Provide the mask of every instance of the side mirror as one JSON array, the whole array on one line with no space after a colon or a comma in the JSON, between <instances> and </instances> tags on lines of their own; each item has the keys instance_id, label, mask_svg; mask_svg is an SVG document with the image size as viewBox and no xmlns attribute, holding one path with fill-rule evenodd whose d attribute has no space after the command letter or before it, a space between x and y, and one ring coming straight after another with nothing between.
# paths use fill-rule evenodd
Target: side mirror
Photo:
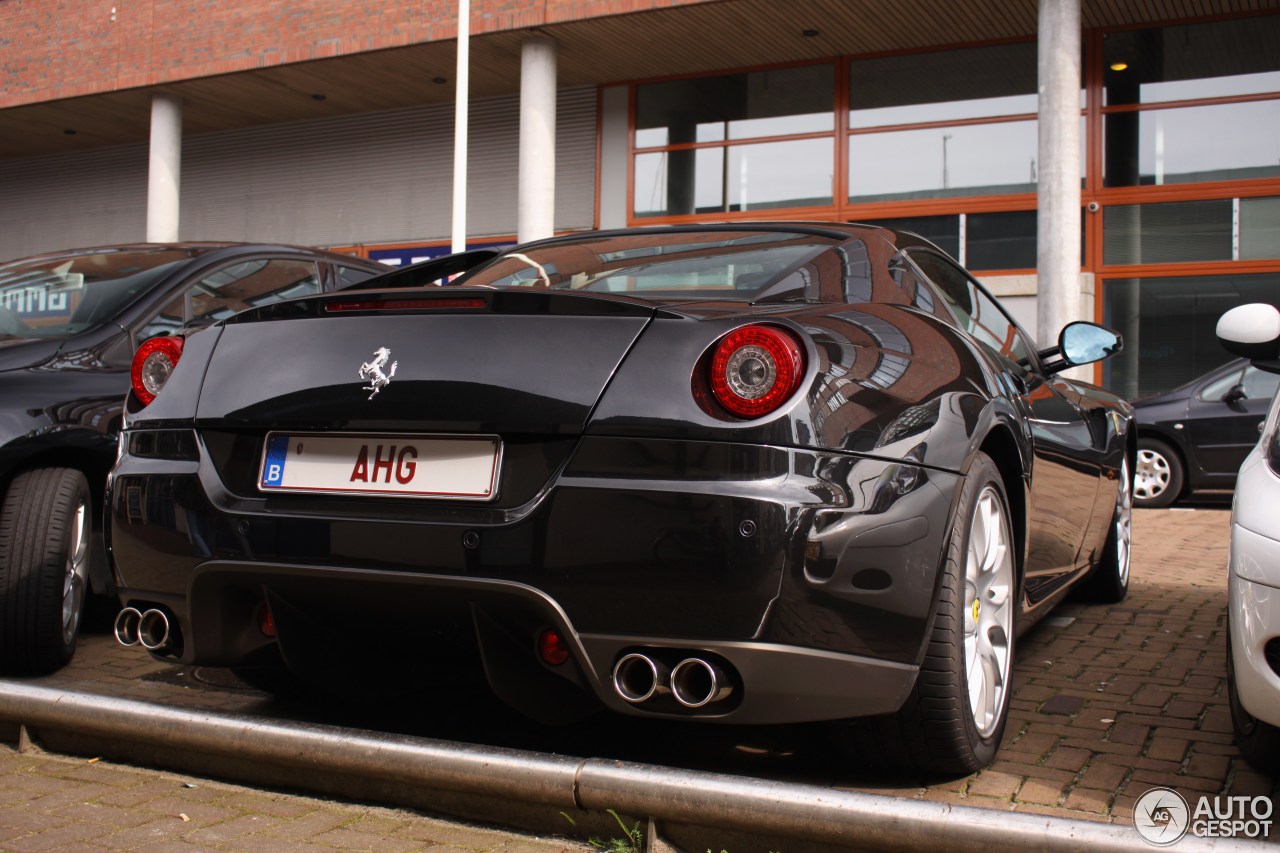
<instances>
[{"instance_id":1,"label":"side mirror","mask_svg":"<svg viewBox=\"0 0 1280 853\"><path fill-rule=\"evenodd\" d=\"M1217 323L1216 332L1219 341L1229 353L1249 359L1257 369L1272 373L1280 373L1280 311L1275 306L1264 303L1252 303L1233 308L1223 314Z\"/></svg>"},{"instance_id":2,"label":"side mirror","mask_svg":"<svg viewBox=\"0 0 1280 853\"><path fill-rule=\"evenodd\" d=\"M1241 401L1248 399L1248 395L1243 384L1238 384L1233 386L1222 396L1221 401L1229 407L1238 411L1245 411Z\"/></svg>"},{"instance_id":3,"label":"side mirror","mask_svg":"<svg viewBox=\"0 0 1280 853\"><path fill-rule=\"evenodd\" d=\"M1057 346L1039 352L1046 371L1052 374L1071 367L1097 362L1119 352L1123 347L1123 340L1118 333L1094 323L1079 321L1067 324L1060 333ZM1056 361L1049 361L1054 356L1060 356Z\"/></svg>"}]
</instances>

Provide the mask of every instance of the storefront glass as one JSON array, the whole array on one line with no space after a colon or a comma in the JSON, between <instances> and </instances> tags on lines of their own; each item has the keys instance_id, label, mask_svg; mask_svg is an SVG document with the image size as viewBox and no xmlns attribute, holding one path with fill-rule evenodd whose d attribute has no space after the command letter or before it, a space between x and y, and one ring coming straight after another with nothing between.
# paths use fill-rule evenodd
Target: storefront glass
<instances>
[{"instance_id":1,"label":"storefront glass","mask_svg":"<svg viewBox=\"0 0 1280 853\"><path fill-rule=\"evenodd\" d=\"M1103 36L1103 106L1158 103L1256 94L1262 92L1280 92L1280 70L1277 66L1277 47L1280 43L1280 17L1262 16L1150 29L1115 31Z\"/></svg>"},{"instance_id":2,"label":"storefront glass","mask_svg":"<svg viewBox=\"0 0 1280 853\"><path fill-rule=\"evenodd\" d=\"M1125 343L1123 351L1103 364L1103 384L1125 398L1135 399L1175 388L1232 359L1214 336L1218 318L1229 308L1252 302L1264 302L1280 306L1280 272L1258 274L1106 279L1103 283L1103 324L1121 333Z\"/></svg>"},{"instance_id":3,"label":"storefront glass","mask_svg":"<svg viewBox=\"0 0 1280 853\"><path fill-rule=\"evenodd\" d=\"M1108 114L1104 122L1106 187L1178 184L1197 182L1249 180L1280 177L1280 163L1274 142L1280 135L1280 99L1177 108L1166 108Z\"/></svg>"}]
</instances>

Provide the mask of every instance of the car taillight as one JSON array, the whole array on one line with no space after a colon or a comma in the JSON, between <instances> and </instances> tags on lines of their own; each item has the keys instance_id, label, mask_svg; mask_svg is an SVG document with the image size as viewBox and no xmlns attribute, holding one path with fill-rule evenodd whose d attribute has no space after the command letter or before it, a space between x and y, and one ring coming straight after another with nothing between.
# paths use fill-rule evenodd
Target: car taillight
<instances>
[{"instance_id":1,"label":"car taillight","mask_svg":"<svg viewBox=\"0 0 1280 853\"><path fill-rule=\"evenodd\" d=\"M149 405L164 386L181 356L183 345L183 337L154 337L143 343L136 352L131 365L131 381L133 391L143 405Z\"/></svg>"},{"instance_id":2,"label":"car taillight","mask_svg":"<svg viewBox=\"0 0 1280 853\"><path fill-rule=\"evenodd\" d=\"M753 325L737 329L724 337L715 348L710 364L710 386L715 400L732 414L745 418L758 418L776 410L798 390L805 371L804 353L798 340L791 334L777 327L764 325Z\"/></svg>"}]
</instances>

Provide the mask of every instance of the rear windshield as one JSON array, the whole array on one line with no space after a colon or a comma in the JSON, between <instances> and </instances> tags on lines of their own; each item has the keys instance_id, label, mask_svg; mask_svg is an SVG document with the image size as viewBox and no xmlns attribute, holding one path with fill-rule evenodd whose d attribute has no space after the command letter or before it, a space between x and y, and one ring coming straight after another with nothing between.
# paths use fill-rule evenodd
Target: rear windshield
<instances>
[{"instance_id":1,"label":"rear windshield","mask_svg":"<svg viewBox=\"0 0 1280 853\"><path fill-rule=\"evenodd\" d=\"M21 260L0 265L0 338L42 338L67 336L106 322L170 271L193 256L190 250L158 249L154 251L116 251L88 252Z\"/></svg>"},{"instance_id":2,"label":"rear windshield","mask_svg":"<svg viewBox=\"0 0 1280 853\"><path fill-rule=\"evenodd\" d=\"M838 242L832 238L787 232L674 232L587 238L509 253L453 283L464 286L524 287L540 289L616 293L659 299L726 299L752 301L791 294L803 295L814 286L814 274L806 265Z\"/></svg>"}]
</instances>

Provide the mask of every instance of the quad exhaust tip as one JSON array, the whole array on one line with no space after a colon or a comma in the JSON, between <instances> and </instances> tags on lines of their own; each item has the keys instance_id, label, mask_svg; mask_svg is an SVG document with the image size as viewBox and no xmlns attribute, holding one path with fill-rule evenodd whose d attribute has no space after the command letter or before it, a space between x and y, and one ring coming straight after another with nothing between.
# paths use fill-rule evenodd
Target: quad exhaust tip
<instances>
[{"instance_id":1,"label":"quad exhaust tip","mask_svg":"<svg viewBox=\"0 0 1280 853\"><path fill-rule=\"evenodd\" d=\"M118 614L114 622L114 633L117 640L122 646L131 647L139 643L139 627L142 616L142 612L133 607L125 607Z\"/></svg>"},{"instance_id":2,"label":"quad exhaust tip","mask_svg":"<svg viewBox=\"0 0 1280 853\"><path fill-rule=\"evenodd\" d=\"M630 704L640 704L670 693L681 706L691 709L698 709L730 698L735 686L721 668L703 658L687 657L670 670L664 663L646 654L636 652L625 655L618 661L613 670L613 686L618 696Z\"/></svg>"},{"instance_id":3,"label":"quad exhaust tip","mask_svg":"<svg viewBox=\"0 0 1280 853\"><path fill-rule=\"evenodd\" d=\"M150 608L143 611L131 606L121 609L114 622L114 634L118 642L123 646L130 647L140 644L149 651L161 651L168 650L173 646L175 637L168 614L160 608Z\"/></svg>"}]
</instances>

